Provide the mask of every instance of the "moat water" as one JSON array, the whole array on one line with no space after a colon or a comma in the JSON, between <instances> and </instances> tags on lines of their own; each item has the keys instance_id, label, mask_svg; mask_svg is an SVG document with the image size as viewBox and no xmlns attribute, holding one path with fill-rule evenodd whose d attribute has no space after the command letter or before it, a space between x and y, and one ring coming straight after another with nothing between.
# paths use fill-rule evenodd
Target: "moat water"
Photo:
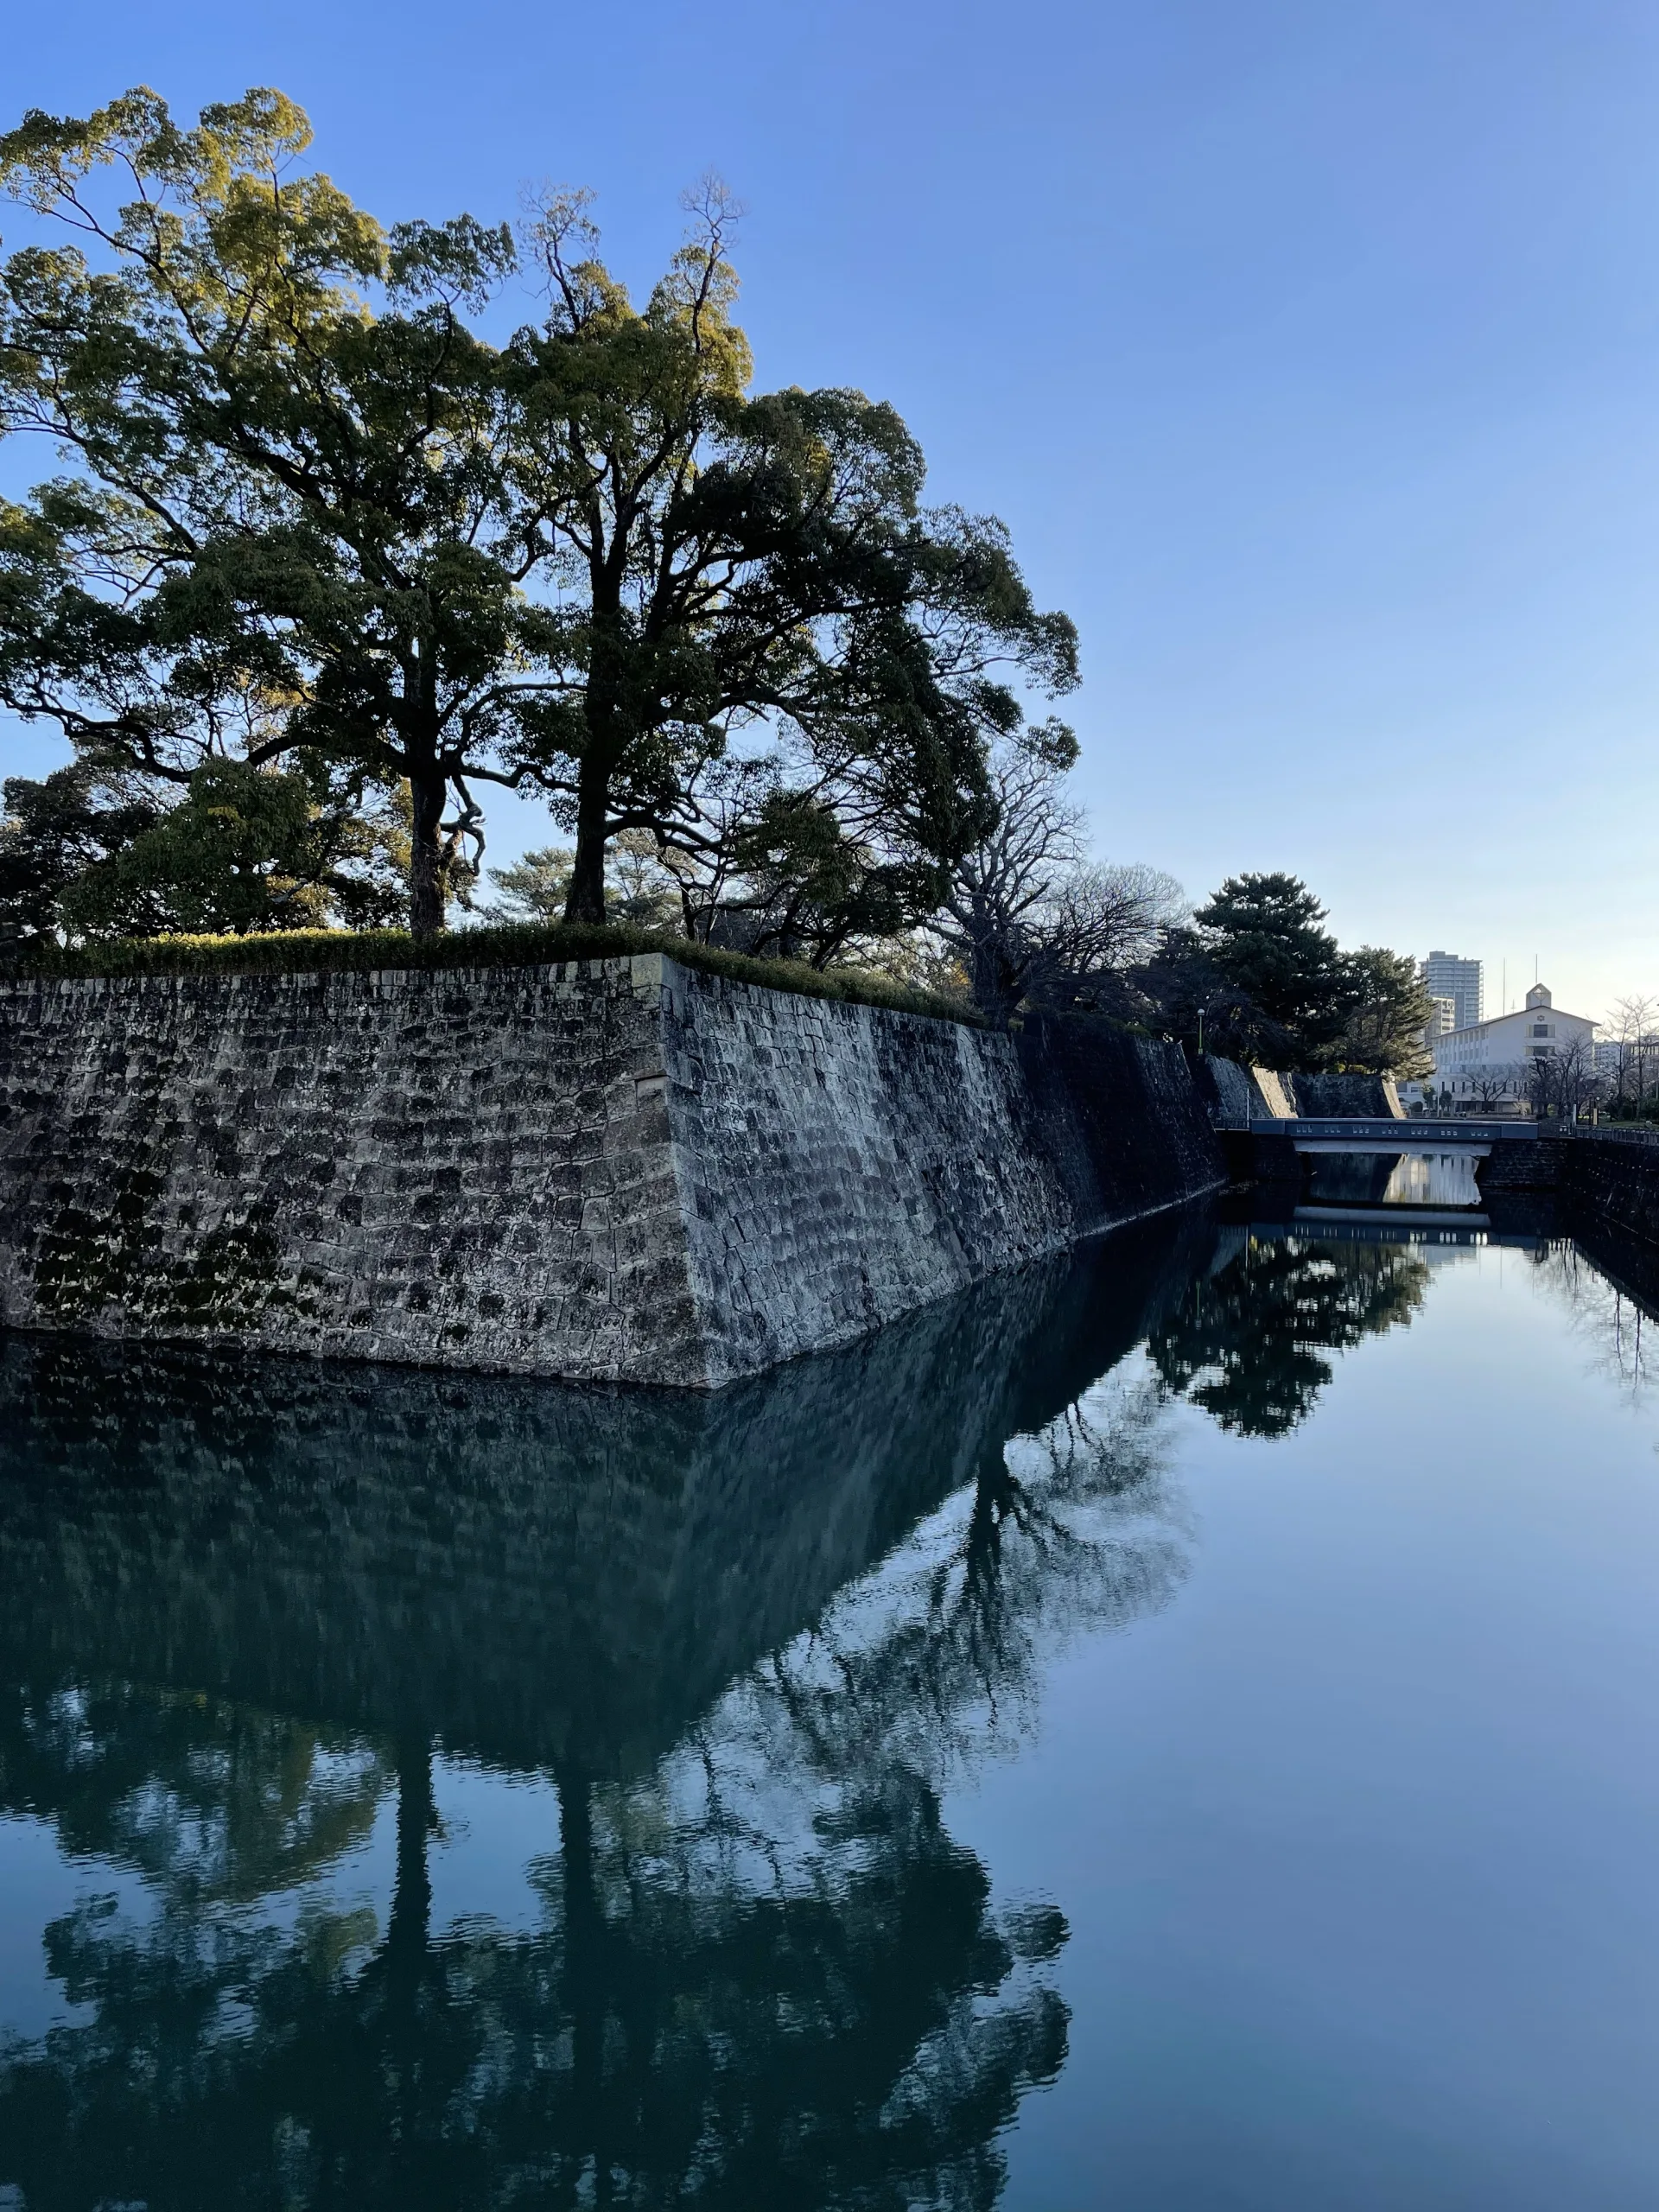
<instances>
[{"instance_id":1,"label":"moat water","mask_svg":"<svg viewBox=\"0 0 1659 2212\"><path fill-rule=\"evenodd\" d=\"M1445 1185L1389 1198L1338 1185L1275 1222L1173 1216L714 1399L660 1398L378 1370L109 1354L35 1339L0 1343L0 2204L7 2212L517 2207L911 2208L1620 2212L1659 2202L1659 1421L1639 1262L1537 1222L1490 1223Z\"/></svg>"}]
</instances>

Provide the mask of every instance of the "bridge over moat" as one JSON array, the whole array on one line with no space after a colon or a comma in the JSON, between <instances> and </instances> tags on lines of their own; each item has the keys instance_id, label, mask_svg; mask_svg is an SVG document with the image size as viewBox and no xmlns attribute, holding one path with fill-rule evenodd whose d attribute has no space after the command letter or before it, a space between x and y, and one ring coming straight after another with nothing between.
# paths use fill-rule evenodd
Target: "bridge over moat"
<instances>
[{"instance_id":1,"label":"bridge over moat","mask_svg":"<svg viewBox=\"0 0 1659 2212\"><path fill-rule=\"evenodd\" d=\"M1536 1141L1539 1125L1534 1122L1495 1117L1487 1118L1302 1117L1255 1119L1235 1133L1257 1140L1288 1142L1298 1153L1380 1152L1401 1154L1459 1150L1485 1156L1496 1142Z\"/></svg>"}]
</instances>

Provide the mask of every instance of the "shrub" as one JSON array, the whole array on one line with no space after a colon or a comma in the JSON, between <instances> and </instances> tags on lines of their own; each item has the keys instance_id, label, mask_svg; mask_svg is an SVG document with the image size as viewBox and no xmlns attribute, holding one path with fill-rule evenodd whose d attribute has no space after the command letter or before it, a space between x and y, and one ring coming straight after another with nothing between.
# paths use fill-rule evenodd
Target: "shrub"
<instances>
[{"instance_id":1,"label":"shrub","mask_svg":"<svg viewBox=\"0 0 1659 2212\"><path fill-rule=\"evenodd\" d=\"M855 969L817 969L800 963L715 950L671 934L627 925L531 925L471 928L418 940L401 930L302 931L238 936L175 936L93 942L70 948L37 938L19 950L9 965L10 975L103 977L461 969L541 965L660 952L694 969L760 987L983 1026L969 1003L899 983L877 973Z\"/></svg>"}]
</instances>

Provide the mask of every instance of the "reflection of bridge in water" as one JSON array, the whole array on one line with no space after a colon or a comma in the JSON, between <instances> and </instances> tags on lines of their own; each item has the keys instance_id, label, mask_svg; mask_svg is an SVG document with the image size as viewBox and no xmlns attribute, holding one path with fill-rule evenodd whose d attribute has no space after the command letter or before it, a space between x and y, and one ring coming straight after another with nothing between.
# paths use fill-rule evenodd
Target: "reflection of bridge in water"
<instances>
[{"instance_id":1,"label":"reflection of bridge in water","mask_svg":"<svg viewBox=\"0 0 1659 2212\"><path fill-rule=\"evenodd\" d=\"M1495 1151L1510 1154L1516 1166L1525 1166L1529 1149L1535 1160L1536 1123L1510 1119L1298 1116L1257 1122L1234 1135L1235 1169L1249 1180L1277 1185L1297 1184L1305 1198L1323 1207L1406 1209L1472 1217L1486 1204L1485 1166ZM1507 1171L1500 1179L1505 1188L1514 1179Z\"/></svg>"},{"instance_id":2,"label":"reflection of bridge in water","mask_svg":"<svg viewBox=\"0 0 1659 2212\"><path fill-rule=\"evenodd\" d=\"M1332 1205L1298 1205L1285 1221L1261 1224L1262 1234L1287 1234L1341 1244L1368 1243L1403 1247L1465 1248L1501 1247L1539 1254L1566 1242L1543 1230L1497 1228L1487 1214L1452 1208L1439 1211L1389 1204L1372 1208Z\"/></svg>"}]
</instances>

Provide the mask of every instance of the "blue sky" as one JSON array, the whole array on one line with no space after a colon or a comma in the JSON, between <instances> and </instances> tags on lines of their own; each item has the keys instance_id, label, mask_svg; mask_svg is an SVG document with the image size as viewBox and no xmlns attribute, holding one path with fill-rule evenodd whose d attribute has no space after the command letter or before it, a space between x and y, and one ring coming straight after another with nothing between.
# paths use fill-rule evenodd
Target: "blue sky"
<instances>
[{"instance_id":1,"label":"blue sky","mask_svg":"<svg viewBox=\"0 0 1659 2212\"><path fill-rule=\"evenodd\" d=\"M186 109L275 82L309 109L320 164L380 216L512 213L521 181L543 176L594 186L608 257L642 289L678 239L680 188L713 164L750 207L737 253L760 384L854 384L897 404L928 453L932 495L1003 515L1039 595L1073 613L1083 637L1080 786L1102 853L1166 866L1199 896L1234 868L1287 867L1313 883L1343 940L1480 955L1516 999L1538 959L1560 1003L1595 1015L1619 992L1659 989L1653 832L1659 788L1659 319L1653 243L1659 169L1659 9L1618 0L1035 0L994 10L979 0L571 9L558 0L223 7L179 0L162 11L84 1L11 16L0 64L0 111L82 110L139 80ZM546 837L545 817L516 809L495 821L493 860ZM0 733L8 763L43 763L48 740Z\"/></svg>"}]
</instances>

